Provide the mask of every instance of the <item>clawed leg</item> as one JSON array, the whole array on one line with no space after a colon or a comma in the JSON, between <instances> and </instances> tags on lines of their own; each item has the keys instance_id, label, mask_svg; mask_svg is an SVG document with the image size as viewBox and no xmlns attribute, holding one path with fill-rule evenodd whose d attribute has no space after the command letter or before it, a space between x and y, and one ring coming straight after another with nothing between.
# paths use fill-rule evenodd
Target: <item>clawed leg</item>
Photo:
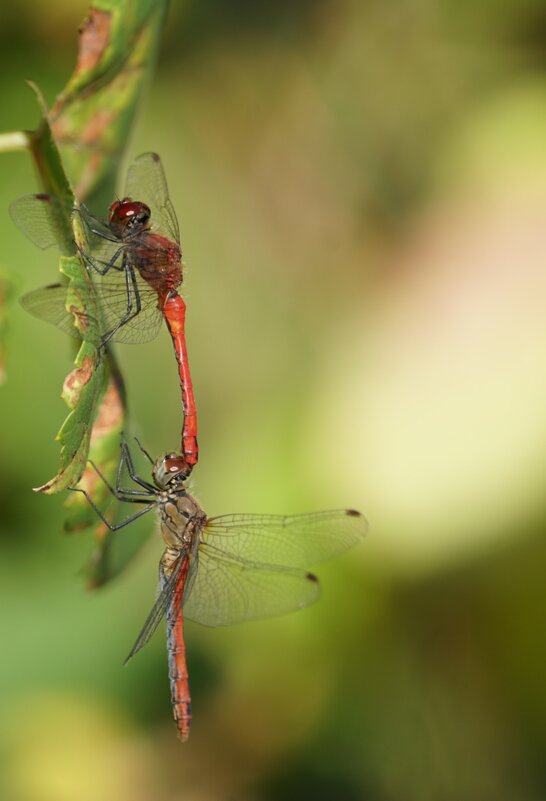
<instances>
[{"instance_id":1,"label":"clawed leg","mask_svg":"<svg viewBox=\"0 0 546 801\"><path fill-rule=\"evenodd\" d=\"M116 484L115 488L112 486L95 463L91 459L89 462L113 496L118 500L126 502L149 502L151 493L148 489L144 492L141 490L128 489L121 486L121 474L123 466L123 460L121 460L118 469Z\"/></svg>"},{"instance_id":2,"label":"clawed leg","mask_svg":"<svg viewBox=\"0 0 546 801\"><path fill-rule=\"evenodd\" d=\"M88 207L81 203L75 210L83 220L85 226L90 232L101 238L112 242L119 243L119 238L113 234L108 224L92 213Z\"/></svg>"},{"instance_id":3,"label":"clawed leg","mask_svg":"<svg viewBox=\"0 0 546 801\"><path fill-rule=\"evenodd\" d=\"M122 435L121 450L121 455L117 472L115 489L109 482L94 462L89 459L90 463L110 492L116 499L128 502L147 502L142 499L143 494L148 499L156 493L156 487L150 483L139 477L136 473L128 446ZM140 490L127 489L121 485L123 470L125 466L130 477L134 482L144 489Z\"/></svg>"},{"instance_id":4,"label":"clawed leg","mask_svg":"<svg viewBox=\"0 0 546 801\"><path fill-rule=\"evenodd\" d=\"M77 247L81 257L95 272L102 276L106 275L111 269L115 269L119 271L123 269L121 265L117 266L115 262L117 261L120 255L124 251L124 246L120 246L113 255L107 262L101 260L91 255L78 245Z\"/></svg>"},{"instance_id":5,"label":"clawed leg","mask_svg":"<svg viewBox=\"0 0 546 801\"><path fill-rule=\"evenodd\" d=\"M114 488L94 462L89 460L91 465L111 494L118 500L129 503L146 504L145 508L140 510L123 521L117 524L111 524L86 490L78 487L70 487L69 490L82 493L104 524L112 531L116 531L124 527L156 507L155 496L157 490L153 485L140 478L136 473L130 452L126 442L122 438L121 449L121 455L116 478L116 484ZM127 489L121 486L122 475L125 465L131 479L144 489L140 490Z\"/></svg>"},{"instance_id":6,"label":"clawed leg","mask_svg":"<svg viewBox=\"0 0 546 801\"><path fill-rule=\"evenodd\" d=\"M138 446L141 451L147 458L152 465L154 464L154 461L148 452L143 446L137 437L135 436L134 438Z\"/></svg>"},{"instance_id":7,"label":"clawed leg","mask_svg":"<svg viewBox=\"0 0 546 801\"><path fill-rule=\"evenodd\" d=\"M136 473L130 451L126 442L123 439L121 446L122 454L118 471L118 480L117 485L119 488L120 479L124 464L126 464L128 473L131 479L137 484L145 489L149 493L157 493L157 488L152 484L139 477Z\"/></svg>"},{"instance_id":8,"label":"clawed leg","mask_svg":"<svg viewBox=\"0 0 546 801\"><path fill-rule=\"evenodd\" d=\"M85 495L86 499L102 521L106 525L109 530L114 532L123 528L150 511L155 507L156 503L150 503L149 505L117 524L111 524L104 515L95 503L87 491L81 488L75 487L70 487L69 490L79 492ZM134 499L124 499L130 502L144 503L147 501Z\"/></svg>"},{"instance_id":9,"label":"clawed leg","mask_svg":"<svg viewBox=\"0 0 546 801\"><path fill-rule=\"evenodd\" d=\"M127 302L126 310L123 316L112 329L103 336L101 342L101 346L104 347L110 339L114 337L118 330L139 314L141 310L141 300L135 273L133 268L128 263L124 255L123 268L125 271ZM133 301L135 307L133 310Z\"/></svg>"}]
</instances>

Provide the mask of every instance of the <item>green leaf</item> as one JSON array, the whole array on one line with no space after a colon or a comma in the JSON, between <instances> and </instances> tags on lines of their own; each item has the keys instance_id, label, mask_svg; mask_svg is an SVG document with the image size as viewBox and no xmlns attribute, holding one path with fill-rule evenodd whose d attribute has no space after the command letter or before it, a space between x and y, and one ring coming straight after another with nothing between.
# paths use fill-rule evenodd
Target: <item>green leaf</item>
<instances>
[{"instance_id":1,"label":"green leaf","mask_svg":"<svg viewBox=\"0 0 546 801\"><path fill-rule=\"evenodd\" d=\"M119 447L125 411L123 388L119 386L114 377L111 376L106 389L101 398L91 438L91 449L94 464L100 465L101 473L111 480L116 474L119 461ZM71 510L64 526L66 533L80 532L92 527L94 528L95 547L88 564L84 570L90 587L97 587L113 577L125 564L124 560L116 570L112 570L112 562L110 555L112 548L112 538L118 539L100 520L97 525L97 515L81 493L72 493L68 498L65 505ZM107 509L112 500L112 495L91 464L88 462L79 485L87 491L101 509L112 520L113 516ZM118 507L116 502L113 511Z\"/></svg>"},{"instance_id":2,"label":"green leaf","mask_svg":"<svg viewBox=\"0 0 546 801\"><path fill-rule=\"evenodd\" d=\"M115 176L129 136L139 99L155 61L159 38L168 3L164 0L97 0L91 9L80 31L79 53L75 70L66 87L58 98L49 115L50 123L77 197L91 204L111 202L115 186Z\"/></svg>"},{"instance_id":3,"label":"green leaf","mask_svg":"<svg viewBox=\"0 0 546 801\"><path fill-rule=\"evenodd\" d=\"M60 270L67 286L66 307L74 316L74 323L81 335L82 342L75 361L76 368L65 379L62 396L71 411L57 435L57 440L61 443L60 463L57 475L35 490L52 495L78 483L86 467L89 451L93 426L106 385L107 375L106 359L100 360L96 344L99 338L96 321L100 318L95 291L86 268L79 255L61 255ZM51 206L51 214L57 217L55 229L58 233L58 243L62 253L76 254L76 241L80 247L86 248L86 233L79 214L69 215L74 200L47 119L43 118L39 127L33 136L31 148L41 177L43 188L53 197L61 202Z\"/></svg>"},{"instance_id":4,"label":"green leaf","mask_svg":"<svg viewBox=\"0 0 546 801\"><path fill-rule=\"evenodd\" d=\"M51 214L56 217L56 229L58 233L58 244L62 255L71 255L75 253L71 221L69 210L74 205L74 195L63 166L60 155L47 118L47 107L40 91L36 84L28 82L36 95L42 114L38 128L29 135L29 145L44 193L45 192L60 202L52 208Z\"/></svg>"},{"instance_id":5,"label":"green leaf","mask_svg":"<svg viewBox=\"0 0 546 801\"><path fill-rule=\"evenodd\" d=\"M79 257L62 257L61 258L61 271L68 279L66 307L74 314L75 324L84 338L75 361L76 367L65 379L62 396L71 411L62 426L56 438L61 444L61 456L59 469L55 477L40 487L36 491L52 494L77 484L86 468L93 426L106 385L107 372L105 359L99 359L97 347L93 342L97 342L96 317L92 310L96 304L91 281L87 278L88 293L81 292L81 280L87 273ZM74 281L78 281L78 292L73 291ZM86 337L90 337L94 341L89 341Z\"/></svg>"}]
</instances>

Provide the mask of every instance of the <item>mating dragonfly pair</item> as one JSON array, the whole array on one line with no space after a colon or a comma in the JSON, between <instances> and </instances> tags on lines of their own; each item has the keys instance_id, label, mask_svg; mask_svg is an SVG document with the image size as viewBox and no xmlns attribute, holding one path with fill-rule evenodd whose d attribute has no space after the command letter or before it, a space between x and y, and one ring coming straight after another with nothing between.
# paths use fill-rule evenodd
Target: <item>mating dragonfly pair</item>
<instances>
[{"instance_id":1,"label":"mating dragonfly pair","mask_svg":"<svg viewBox=\"0 0 546 801\"><path fill-rule=\"evenodd\" d=\"M155 460L137 443L151 464L152 482L137 475L128 445L123 440L115 487L93 466L114 498L141 507L126 519L112 525L85 490L78 487L110 531L118 531L154 509L159 513L161 532L166 546L159 567L159 595L127 659L135 655L149 640L161 620L166 617L172 707L180 739L187 740L191 723L191 706L184 636L185 618L211 627L270 617L305 607L319 598L319 582L308 568L339 554L359 542L368 528L362 513L349 509L290 516L242 514L208 517L185 487L198 458L197 419L184 333L185 305L177 289L183 281L179 231L160 160L156 154L145 154L134 161L128 172L125 197L112 204L107 223L99 220L83 207L78 208L89 234L90 251L79 251L95 286L100 316L94 328L101 333L97 345L104 349L109 341L142 342L155 336L164 318L172 338L179 369L184 415L181 451L165 454ZM54 200L45 195L22 197L11 206L12 217L25 234L40 247L47 247L56 241ZM80 336L66 305L66 287L57 284L24 296L23 305L36 316L50 321L71 335ZM122 486L127 473L134 486Z\"/></svg>"}]
</instances>

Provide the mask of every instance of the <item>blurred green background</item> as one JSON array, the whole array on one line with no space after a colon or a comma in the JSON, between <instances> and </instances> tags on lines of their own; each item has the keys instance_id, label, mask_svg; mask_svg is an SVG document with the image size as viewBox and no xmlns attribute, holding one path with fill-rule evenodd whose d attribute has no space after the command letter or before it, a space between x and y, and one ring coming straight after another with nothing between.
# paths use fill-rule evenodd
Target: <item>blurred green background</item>
<instances>
[{"instance_id":1,"label":"blurred green background","mask_svg":"<svg viewBox=\"0 0 546 801\"><path fill-rule=\"evenodd\" d=\"M67 411L59 397L72 352L64 336L14 307L8 321L7 380L1 390L0 494L0 796L10 801L277 801L338 799L384 801L538 801L546 797L546 649L544 644L546 483L546 9L542 0L456 2L451 0L249 2L241 0L187 0L172 7L157 69L139 117L129 157L151 148L162 155L181 224L185 259L189 346L200 416L201 461L192 488L209 514L243 511L293 512L351 505L369 516L371 533L364 545L319 570L324 591L319 605L281 619L219 630L186 627L195 722L188 745L177 742L170 707L163 634L126 668L121 665L153 601L160 542L156 532L122 577L96 594L86 593L79 571L91 549L89 538L62 536L63 497L37 497L30 490L53 476L57 466L56 432ZM34 127L38 114L24 78L36 79L51 103L71 73L85 2L21 0L2 8L0 130ZM164 333L151 345L118 348L136 429L153 454L178 446L181 420L176 372L168 336ZM6 211L11 200L37 188L27 154L1 155L1 267L12 271L20 292L56 280L56 253L40 253L15 230Z\"/></svg>"}]
</instances>

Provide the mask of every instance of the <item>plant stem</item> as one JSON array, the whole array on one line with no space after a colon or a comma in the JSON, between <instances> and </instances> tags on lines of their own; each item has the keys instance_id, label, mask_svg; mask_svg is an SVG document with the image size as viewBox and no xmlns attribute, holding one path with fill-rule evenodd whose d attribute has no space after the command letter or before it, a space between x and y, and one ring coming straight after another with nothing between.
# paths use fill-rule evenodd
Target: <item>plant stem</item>
<instances>
[{"instance_id":1,"label":"plant stem","mask_svg":"<svg viewBox=\"0 0 546 801\"><path fill-rule=\"evenodd\" d=\"M31 143L32 134L24 131L13 131L15 132L0 133L0 152L10 152L14 151L25 150L29 148Z\"/></svg>"}]
</instances>

